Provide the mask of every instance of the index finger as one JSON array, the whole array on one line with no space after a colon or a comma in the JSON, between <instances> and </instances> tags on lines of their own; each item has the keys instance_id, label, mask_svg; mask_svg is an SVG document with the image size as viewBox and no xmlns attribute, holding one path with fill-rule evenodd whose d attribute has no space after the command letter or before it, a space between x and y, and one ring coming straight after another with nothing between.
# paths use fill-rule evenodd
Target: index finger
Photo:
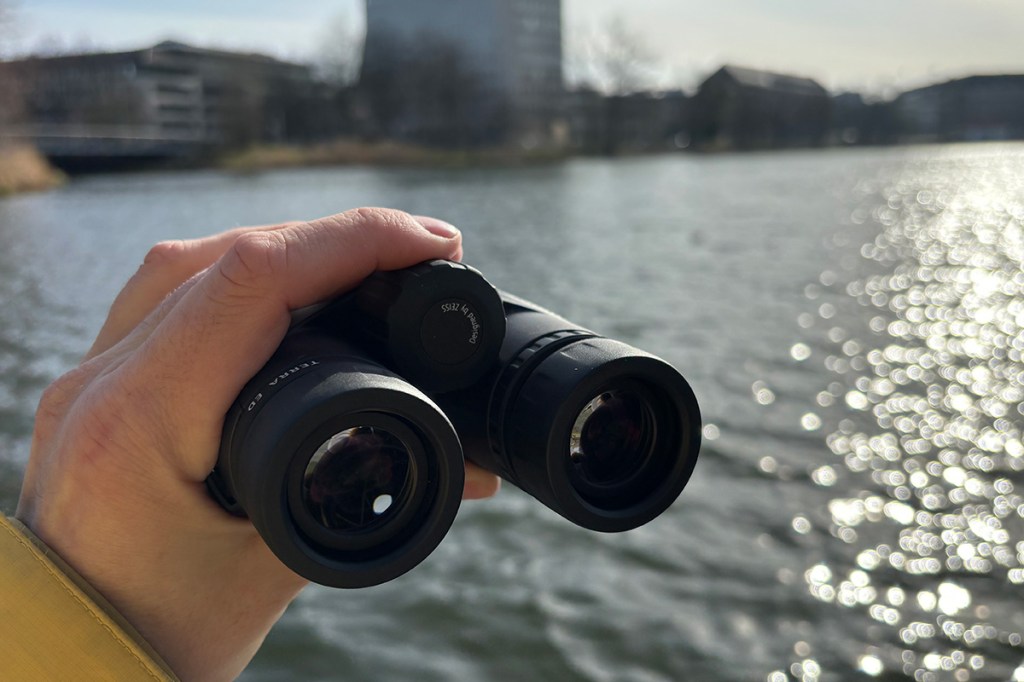
<instances>
[{"instance_id":1,"label":"index finger","mask_svg":"<svg viewBox=\"0 0 1024 682\"><path fill-rule=\"evenodd\" d=\"M241 234L252 231L276 230L294 223L237 228L199 239L160 242L151 248L140 267L125 285L112 304L107 317L92 346L82 360L87 360L107 350L125 337L161 303L176 288L220 258Z\"/></svg>"}]
</instances>

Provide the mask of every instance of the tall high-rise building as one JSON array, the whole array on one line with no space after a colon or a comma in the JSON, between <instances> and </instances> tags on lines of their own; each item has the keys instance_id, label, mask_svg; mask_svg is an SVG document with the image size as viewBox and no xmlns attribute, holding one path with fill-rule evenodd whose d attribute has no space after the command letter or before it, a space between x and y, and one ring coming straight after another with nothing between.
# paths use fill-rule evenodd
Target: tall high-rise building
<instances>
[{"instance_id":1,"label":"tall high-rise building","mask_svg":"<svg viewBox=\"0 0 1024 682\"><path fill-rule=\"evenodd\" d=\"M543 143L549 139L560 114L563 89L561 0L366 0L367 31L361 81L369 95L382 130L389 134L429 141L481 143L514 141L526 144Z\"/></svg>"}]
</instances>

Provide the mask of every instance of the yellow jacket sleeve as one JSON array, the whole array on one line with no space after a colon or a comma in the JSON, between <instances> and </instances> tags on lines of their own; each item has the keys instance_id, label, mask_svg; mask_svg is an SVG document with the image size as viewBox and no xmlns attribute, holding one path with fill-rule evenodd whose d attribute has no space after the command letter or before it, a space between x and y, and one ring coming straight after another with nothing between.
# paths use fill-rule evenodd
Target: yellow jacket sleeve
<instances>
[{"instance_id":1,"label":"yellow jacket sleeve","mask_svg":"<svg viewBox=\"0 0 1024 682\"><path fill-rule=\"evenodd\" d=\"M72 569L20 522L0 515L0 679L46 682L52 680L176 681L176 676L124 618Z\"/></svg>"}]
</instances>

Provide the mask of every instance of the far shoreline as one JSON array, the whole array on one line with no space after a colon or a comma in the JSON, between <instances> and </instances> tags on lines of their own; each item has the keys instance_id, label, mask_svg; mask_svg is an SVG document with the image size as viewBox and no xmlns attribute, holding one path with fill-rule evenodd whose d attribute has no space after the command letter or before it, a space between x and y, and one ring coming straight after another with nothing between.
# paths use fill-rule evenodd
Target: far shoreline
<instances>
[{"instance_id":1,"label":"far shoreline","mask_svg":"<svg viewBox=\"0 0 1024 682\"><path fill-rule=\"evenodd\" d=\"M491 147L475 149L442 149L392 141L367 142L353 139L342 138L334 140L306 145L286 144L257 144L241 150L224 152L211 158L208 166L217 169L240 172L253 172L278 169L341 166L361 166L453 169L483 167L512 167L561 161L578 156L570 151L550 148L538 149L523 149L511 147Z\"/></svg>"},{"instance_id":2,"label":"far shoreline","mask_svg":"<svg viewBox=\"0 0 1024 682\"><path fill-rule=\"evenodd\" d=\"M370 142L346 138L312 144L258 144L234 151L225 150L191 158L132 164L117 163L101 164L79 172L61 170L29 144L0 142L0 198L59 188L78 175L103 175L127 172L154 172L219 171L244 175L271 171L339 167L457 170L540 166L578 159L599 159L622 160L659 157L720 158L768 154L811 153L825 151L889 150L946 147L1024 144L1024 140L920 141L873 145L826 145L811 147L780 147L745 149L625 149L610 153L589 152L564 148L525 149L516 147L494 147L470 149L445 149L392 141Z\"/></svg>"}]
</instances>

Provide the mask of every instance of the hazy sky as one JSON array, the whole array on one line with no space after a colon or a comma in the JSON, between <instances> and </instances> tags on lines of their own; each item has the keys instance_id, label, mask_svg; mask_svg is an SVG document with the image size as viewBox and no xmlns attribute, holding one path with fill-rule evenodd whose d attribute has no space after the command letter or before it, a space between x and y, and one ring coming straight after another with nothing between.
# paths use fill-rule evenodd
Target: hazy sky
<instances>
[{"instance_id":1,"label":"hazy sky","mask_svg":"<svg viewBox=\"0 0 1024 682\"><path fill-rule=\"evenodd\" d=\"M606 25L610 17L618 16L663 64L666 79L690 89L716 67L726 62L815 77L833 90L848 88L877 93L973 73L1024 73L1024 3L1020 0L658 0L563 0L565 31L570 52L580 36ZM140 47L168 37L202 45L259 51L306 61L326 39L328 27L341 14L357 27L362 25L361 0L180 0L156 2L141 0L2 0L15 5L13 50L22 52L43 46L106 48Z\"/></svg>"}]
</instances>

